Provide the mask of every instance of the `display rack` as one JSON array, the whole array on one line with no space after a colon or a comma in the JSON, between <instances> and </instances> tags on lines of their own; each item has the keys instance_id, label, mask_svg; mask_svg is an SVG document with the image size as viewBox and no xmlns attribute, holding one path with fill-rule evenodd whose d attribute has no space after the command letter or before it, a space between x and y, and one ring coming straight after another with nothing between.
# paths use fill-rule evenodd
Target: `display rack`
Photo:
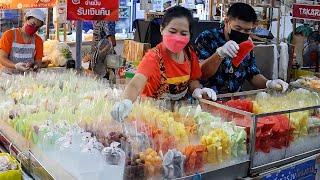
<instances>
[{"instance_id":1,"label":"display rack","mask_svg":"<svg viewBox=\"0 0 320 180\"><path fill-rule=\"evenodd\" d=\"M229 112L237 113L250 118L252 121L252 125L250 131L250 147L249 151L250 157L249 156L250 161L249 174L252 178L260 175L273 169L278 168L285 165L296 162L315 155L320 153L320 140L314 147L310 147L307 151L303 152L291 152L287 149L292 148L290 147L286 148L281 151L277 151L271 152L269 155L264 153L266 160L264 163L258 162L260 156L257 152L255 148L257 124L259 122L259 118L275 115L284 114L289 114L296 112L300 112L309 110L316 111L320 106L320 105L302 108L297 109L293 109L269 113L259 114L252 114L254 113L244 111L221 104L214 102L202 99L201 102L207 104L209 109L216 108L220 108L224 109ZM247 98L255 95L260 92L265 92L265 90L256 90L250 91L237 93L233 93L218 95L218 100L226 101L232 99L238 99ZM316 141L320 138L320 135L313 137L311 135L306 137L306 139L310 138L314 138L316 139L312 139ZM270 158L270 157L275 155L280 152L284 153L278 158ZM266 156L271 156L267 158Z\"/></svg>"},{"instance_id":2,"label":"display rack","mask_svg":"<svg viewBox=\"0 0 320 180\"><path fill-rule=\"evenodd\" d=\"M69 180L76 179L63 169L53 160L48 158L32 143L28 141L18 133L9 125L1 120L0 136L2 144L6 149L10 153L22 164L23 169L35 179L45 179L49 180L54 179L71 179Z\"/></svg>"},{"instance_id":3,"label":"display rack","mask_svg":"<svg viewBox=\"0 0 320 180\"><path fill-rule=\"evenodd\" d=\"M277 158L269 159L267 156L276 156L274 152L266 155L266 159L263 163L257 163L258 154L255 148L255 140L257 132L257 125L259 121L259 118L279 114L289 114L309 110L314 111L320 108L320 105L316 106L293 109L282 111L260 114L255 114L223 105L223 104L202 99L200 100L200 104L204 112L211 112L214 116L218 109L223 121L233 121L233 118L229 118L230 114L234 117L247 117L251 119L250 131L248 135L249 139L247 143L247 148L246 155L238 157L234 159L232 158L217 164L205 164L205 172L194 174L193 175L181 178L182 179L192 178L196 176L200 176L206 179L211 179L215 178L220 179L234 179L244 177L248 174L252 177L258 177L270 172L274 169L280 168L291 163L296 163L307 158L320 154L320 142L313 147L303 152L298 152L288 153L289 146L282 151L285 153ZM37 146L23 137L16 131L5 121L0 121L0 134L3 143L7 150L13 154L18 159L29 174L36 179L76 179L68 170L64 169L63 166L48 156ZM219 100L224 101L232 99L245 98L251 97L261 92L265 92L265 90L256 90L252 91L218 95ZM319 135L314 138L319 139ZM225 118L223 115L224 112Z\"/></svg>"},{"instance_id":4,"label":"display rack","mask_svg":"<svg viewBox=\"0 0 320 180\"><path fill-rule=\"evenodd\" d=\"M59 164L53 159L48 158L37 146L23 137L17 132L8 124L0 120L0 138L4 147L21 163L25 171L29 174L35 179L44 179L48 180L59 179L64 179L73 180L77 179L68 172ZM207 171L188 176L183 177L179 179L186 179L196 177L209 178L221 178L234 179L247 176L250 163L248 157L244 157L236 163L232 162L227 162L217 165L208 165Z\"/></svg>"}]
</instances>

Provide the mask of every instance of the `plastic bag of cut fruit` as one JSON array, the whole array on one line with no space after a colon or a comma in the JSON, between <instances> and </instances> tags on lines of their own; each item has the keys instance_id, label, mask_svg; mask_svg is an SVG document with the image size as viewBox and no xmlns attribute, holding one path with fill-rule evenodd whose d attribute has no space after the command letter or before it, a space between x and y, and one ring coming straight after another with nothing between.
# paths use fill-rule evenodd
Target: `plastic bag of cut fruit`
<instances>
[{"instance_id":1,"label":"plastic bag of cut fruit","mask_svg":"<svg viewBox=\"0 0 320 180\"><path fill-rule=\"evenodd\" d=\"M185 156L186 157L184 165L184 170L186 175L191 175L195 173L204 171L204 156L206 149L206 147L205 146L200 144L201 145L190 145L185 148L182 152Z\"/></svg>"},{"instance_id":2,"label":"plastic bag of cut fruit","mask_svg":"<svg viewBox=\"0 0 320 180\"><path fill-rule=\"evenodd\" d=\"M194 139L196 135L197 131L197 125L194 116L194 114L196 107L190 106L183 106L178 109L177 109L173 112L173 116L175 121L184 124L184 125L189 137L192 139Z\"/></svg>"},{"instance_id":3,"label":"plastic bag of cut fruit","mask_svg":"<svg viewBox=\"0 0 320 180\"><path fill-rule=\"evenodd\" d=\"M136 120L131 122L130 126L133 128L128 128L128 134L130 141L132 145L132 151L130 156L128 157L125 170L125 179L145 179L149 177L156 177L154 176L160 177L162 160L160 155L154 147L156 146L152 144L152 140L150 137L158 135L152 133L153 129L147 123ZM140 174L136 173L137 170Z\"/></svg>"},{"instance_id":4,"label":"plastic bag of cut fruit","mask_svg":"<svg viewBox=\"0 0 320 180\"><path fill-rule=\"evenodd\" d=\"M113 142L109 145L111 146L106 147L102 150L102 154L106 160L108 164L113 165L119 165L125 157L125 152L119 147L120 145L121 144L117 142Z\"/></svg>"},{"instance_id":5,"label":"plastic bag of cut fruit","mask_svg":"<svg viewBox=\"0 0 320 180\"><path fill-rule=\"evenodd\" d=\"M165 179L174 179L183 177L185 175L184 170L184 164L186 157L186 156L182 154L179 150L175 149L169 149L167 153L164 155L162 164L163 168L164 176Z\"/></svg>"},{"instance_id":6,"label":"plastic bag of cut fruit","mask_svg":"<svg viewBox=\"0 0 320 180\"><path fill-rule=\"evenodd\" d=\"M146 149L146 150L139 153L139 158L145 163L146 173L149 178L154 177L155 179L159 179L161 177L162 167L162 161L161 154L155 151L155 149L149 148Z\"/></svg>"},{"instance_id":7,"label":"plastic bag of cut fruit","mask_svg":"<svg viewBox=\"0 0 320 180\"><path fill-rule=\"evenodd\" d=\"M145 165L145 161L141 159L139 154L135 154L135 155L128 157L127 157L125 165L124 176L123 180L146 180L147 178L146 170Z\"/></svg>"}]
</instances>

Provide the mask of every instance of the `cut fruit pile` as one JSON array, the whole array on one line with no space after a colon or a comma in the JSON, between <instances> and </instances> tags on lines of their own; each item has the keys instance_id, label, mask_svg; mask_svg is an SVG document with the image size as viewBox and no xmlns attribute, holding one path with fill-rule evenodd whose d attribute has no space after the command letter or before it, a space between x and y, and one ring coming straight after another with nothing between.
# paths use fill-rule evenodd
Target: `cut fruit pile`
<instances>
[{"instance_id":1,"label":"cut fruit pile","mask_svg":"<svg viewBox=\"0 0 320 180\"><path fill-rule=\"evenodd\" d=\"M311 118L312 112L308 111L301 111L287 114L275 115L259 118L257 122L256 139L256 143L255 145L256 149L267 153L272 148L280 149L286 147L296 138L308 135L308 127L314 127L314 124L319 124L320 120L319 118L312 118L312 122L308 120ZM307 107L318 105L319 101L318 95L309 91L301 89L299 89L282 96L272 96L264 92L257 95L254 101L247 99L242 99L230 100L224 103L225 105L245 111L257 114L260 114L285 110ZM244 116L236 116L227 111L221 110L221 113L228 117L233 117L237 125L240 126L245 127L248 135L250 131L250 127L252 127L252 119Z\"/></svg>"}]
</instances>

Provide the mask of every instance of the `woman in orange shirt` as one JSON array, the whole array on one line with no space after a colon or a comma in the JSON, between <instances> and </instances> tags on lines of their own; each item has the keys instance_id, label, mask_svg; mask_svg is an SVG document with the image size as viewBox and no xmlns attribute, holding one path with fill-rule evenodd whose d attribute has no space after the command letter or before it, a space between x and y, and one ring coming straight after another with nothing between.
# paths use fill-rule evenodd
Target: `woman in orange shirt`
<instances>
[{"instance_id":1,"label":"woman in orange shirt","mask_svg":"<svg viewBox=\"0 0 320 180\"><path fill-rule=\"evenodd\" d=\"M10 30L4 32L1 38L0 43L0 72L10 74L18 72L23 72L28 71L32 69L37 69L40 65L43 55L43 41L36 33L40 27L44 24L46 16L45 16L44 12L38 9L32 9L26 13L25 18L25 22L23 27Z\"/></svg>"},{"instance_id":2,"label":"woman in orange shirt","mask_svg":"<svg viewBox=\"0 0 320 180\"><path fill-rule=\"evenodd\" d=\"M130 114L132 107L132 102L136 100L137 96L141 93L142 96L152 97L157 99L162 98L176 101L184 97L188 91L193 93L192 94L194 98L202 98L202 94L216 101L216 95L213 90L206 88L202 89L199 80L201 76L201 71L196 53L192 47L190 42L191 30L191 26L193 19L191 12L185 8L178 5L167 10L164 16L161 27L161 32L163 41L158 45L147 53L146 54L139 65L137 73L127 86L124 93L124 100L116 103L113 108L111 114L114 119L120 121Z\"/></svg>"}]
</instances>

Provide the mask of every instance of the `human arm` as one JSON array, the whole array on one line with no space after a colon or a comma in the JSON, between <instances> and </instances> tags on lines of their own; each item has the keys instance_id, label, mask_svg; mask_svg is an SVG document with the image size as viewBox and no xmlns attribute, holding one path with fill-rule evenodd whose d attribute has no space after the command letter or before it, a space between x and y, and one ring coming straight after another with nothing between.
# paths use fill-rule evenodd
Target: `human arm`
<instances>
[{"instance_id":1,"label":"human arm","mask_svg":"<svg viewBox=\"0 0 320 180\"><path fill-rule=\"evenodd\" d=\"M133 103L136 99L146 84L148 79L149 78L154 75L155 71L155 68L159 68L156 66L158 65L154 58L157 57L152 53L147 53L144 57L139 66L136 74L127 86L124 92L124 94L121 101L115 103L111 112L113 119L120 122L124 120L131 112L133 107Z\"/></svg>"},{"instance_id":2,"label":"human arm","mask_svg":"<svg viewBox=\"0 0 320 180\"><path fill-rule=\"evenodd\" d=\"M0 63L7 68L14 69L16 69L20 71L28 71L28 69L27 64L22 62L16 63L16 64L9 60L8 58L8 54L1 49L0 50Z\"/></svg>"},{"instance_id":3,"label":"human arm","mask_svg":"<svg viewBox=\"0 0 320 180\"><path fill-rule=\"evenodd\" d=\"M147 82L147 77L142 74L138 73L137 73L129 83L126 88L124 92L123 100L124 99L128 99L134 102L145 86Z\"/></svg>"},{"instance_id":4,"label":"human arm","mask_svg":"<svg viewBox=\"0 0 320 180\"><path fill-rule=\"evenodd\" d=\"M8 68L15 69L15 63L12 62L9 58L9 53L10 55L13 39L13 31L11 30L4 32L0 40L0 61L1 65L2 65Z\"/></svg>"},{"instance_id":5,"label":"human arm","mask_svg":"<svg viewBox=\"0 0 320 180\"><path fill-rule=\"evenodd\" d=\"M42 67L42 59L44 55L43 54L43 42L41 38L42 37L36 36L35 45L35 53L34 62L34 66L33 70L36 70Z\"/></svg>"},{"instance_id":6,"label":"human arm","mask_svg":"<svg viewBox=\"0 0 320 180\"><path fill-rule=\"evenodd\" d=\"M125 92L124 90L123 100L120 101L115 103L111 112L111 115L113 119L119 122L121 122L127 117L128 117L131 112L133 107L133 103L136 99L145 85L147 81L147 76L146 78L143 74L137 73L129 83L126 87Z\"/></svg>"},{"instance_id":7,"label":"human arm","mask_svg":"<svg viewBox=\"0 0 320 180\"><path fill-rule=\"evenodd\" d=\"M202 75L202 79L206 80L212 76L216 73L220 65L223 60L217 53L214 53L214 54L202 62L200 64Z\"/></svg>"},{"instance_id":8,"label":"human arm","mask_svg":"<svg viewBox=\"0 0 320 180\"><path fill-rule=\"evenodd\" d=\"M255 58L254 58L250 60L251 64L248 68L248 77L253 77L249 80L251 84L257 88L261 89L266 88L277 90L284 92L288 89L289 84L280 79L271 80L267 80L260 72L255 64Z\"/></svg>"},{"instance_id":9,"label":"human arm","mask_svg":"<svg viewBox=\"0 0 320 180\"><path fill-rule=\"evenodd\" d=\"M189 83L189 89L191 93L194 92L195 89L197 88L201 88L202 86L199 81L200 80L191 80Z\"/></svg>"},{"instance_id":10,"label":"human arm","mask_svg":"<svg viewBox=\"0 0 320 180\"><path fill-rule=\"evenodd\" d=\"M216 52L217 47L218 48L217 44L212 41L215 41L215 37L212 33L212 32L207 30L207 31L202 32L197 38L195 42L195 48L198 54L200 61L200 65L202 74L201 78L205 80L209 78L216 73L222 61L222 60L218 55Z\"/></svg>"},{"instance_id":11,"label":"human arm","mask_svg":"<svg viewBox=\"0 0 320 180\"><path fill-rule=\"evenodd\" d=\"M256 74L258 75L254 75L250 81L250 82L253 86L257 88L262 89L266 88L267 79L261 74Z\"/></svg>"},{"instance_id":12,"label":"human arm","mask_svg":"<svg viewBox=\"0 0 320 180\"><path fill-rule=\"evenodd\" d=\"M203 76L202 77L203 79L207 79L214 75L217 71L220 65L224 58L229 57L231 58L236 57L239 49L239 47L237 43L233 41L228 41L222 46L217 48L216 52L210 57L204 61L201 65L201 68Z\"/></svg>"},{"instance_id":13,"label":"human arm","mask_svg":"<svg viewBox=\"0 0 320 180\"><path fill-rule=\"evenodd\" d=\"M233 57L235 57L238 52L239 47L238 44L233 41L230 41L226 42L222 47L221 41L222 41L220 36L216 36L216 33L215 33L211 31L206 31L202 33L201 33L198 38L197 38L195 43L197 52L198 52L199 57L202 61L201 63L202 79L206 80L207 79L214 75L217 71L224 58L228 56L232 58Z\"/></svg>"},{"instance_id":14,"label":"human arm","mask_svg":"<svg viewBox=\"0 0 320 180\"><path fill-rule=\"evenodd\" d=\"M4 50L0 49L0 61L1 65L2 65L8 68L15 69L15 64L13 62L9 60L8 55Z\"/></svg>"},{"instance_id":15,"label":"human arm","mask_svg":"<svg viewBox=\"0 0 320 180\"><path fill-rule=\"evenodd\" d=\"M195 98L202 98L216 100L216 94L212 89L206 88L202 88L202 84L201 86L199 79L201 78L201 71L199 63L199 60L195 53L194 52L193 56L191 68L191 79L189 85L189 89L191 93L192 91L192 96Z\"/></svg>"}]
</instances>

